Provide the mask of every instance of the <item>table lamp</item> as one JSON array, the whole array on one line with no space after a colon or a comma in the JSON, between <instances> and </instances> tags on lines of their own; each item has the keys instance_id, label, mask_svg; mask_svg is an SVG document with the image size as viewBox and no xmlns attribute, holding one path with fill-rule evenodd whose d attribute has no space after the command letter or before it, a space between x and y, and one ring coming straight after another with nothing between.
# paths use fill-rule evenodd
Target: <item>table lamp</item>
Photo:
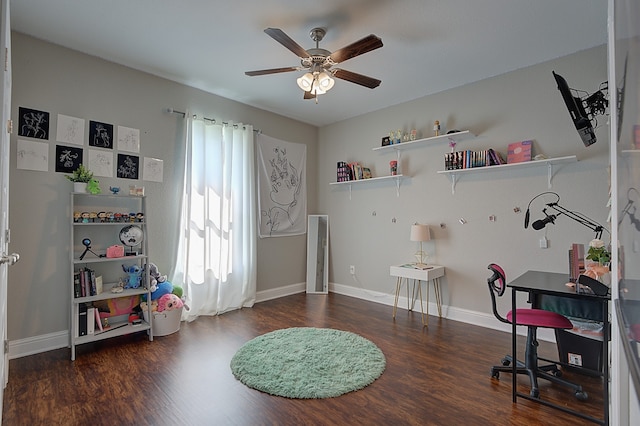
<instances>
[{"instance_id":1,"label":"table lamp","mask_svg":"<svg viewBox=\"0 0 640 426\"><path fill-rule=\"evenodd\" d=\"M410 241L420 242L420 247L419 251L415 254L416 258L419 262L415 266L423 267L426 265L425 260L427 259L427 255L423 250L422 243L430 240L430 233L428 225L420 224L416 223L411 226Z\"/></svg>"}]
</instances>

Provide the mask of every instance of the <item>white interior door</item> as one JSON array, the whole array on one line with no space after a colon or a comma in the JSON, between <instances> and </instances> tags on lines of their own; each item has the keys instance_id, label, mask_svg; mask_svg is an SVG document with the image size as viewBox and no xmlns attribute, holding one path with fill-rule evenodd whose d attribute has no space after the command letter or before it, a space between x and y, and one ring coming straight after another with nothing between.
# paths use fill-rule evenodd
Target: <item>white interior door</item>
<instances>
[{"instance_id":1,"label":"white interior door","mask_svg":"<svg viewBox=\"0 0 640 426\"><path fill-rule=\"evenodd\" d=\"M11 76L10 23L9 0L1 0L0 39L0 57L2 61L0 65L1 83L0 94L3 100L2 107L2 120L0 124L0 255L0 331L1 335L0 346L4 356L0 356L0 377L2 381L0 388L0 421L2 413L3 392L8 380L7 318L7 267L19 260L17 255L7 255L9 235L8 227L9 193L9 170L11 102Z\"/></svg>"}]
</instances>

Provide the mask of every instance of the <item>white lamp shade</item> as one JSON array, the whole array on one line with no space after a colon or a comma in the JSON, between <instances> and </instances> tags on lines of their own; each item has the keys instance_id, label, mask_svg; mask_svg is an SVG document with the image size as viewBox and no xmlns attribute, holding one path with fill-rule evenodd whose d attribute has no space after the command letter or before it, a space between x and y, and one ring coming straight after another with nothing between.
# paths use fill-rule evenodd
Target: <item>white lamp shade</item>
<instances>
[{"instance_id":1,"label":"white lamp shade","mask_svg":"<svg viewBox=\"0 0 640 426\"><path fill-rule=\"evenodd\" d=\"M314 82L314 76L310 73L305 73L304 75L297 79L297 83L300 88L305 91L310 91Z\"/></svg>"},{"instance_id":2,"label":"white lamp shade","mask_svg":"<svg viewBox=\"0 0 640 426\"><path fill-rule=\"evenodd\" d=\"M428 225L420 224L415 224L411 226L410 240L419 242L430 241L430 231Z\"/></svg>"},{"instance_id":3,"label":"white lamp shade","mask_svg":"<svg viewBox=\"0 0 640 426\"><path fill-rule=\"evenodd\" d=\"M312 94L316 95L325 94L326 92L320 85L317 79L315 80L314 81L311 90L310 90Z\"/></svg>"},{"instance_id":4,"label":"white lamp shade","mask_svg":"<svg viewBox=\"0 0 640 426\"><path fill-rule=\"evenodd\" d=\"M318 83L318 85L325 93L329 90L334 86L335 82L326 71L324 71L319 74L317 79Z\"/></svg>"}]
</instances>

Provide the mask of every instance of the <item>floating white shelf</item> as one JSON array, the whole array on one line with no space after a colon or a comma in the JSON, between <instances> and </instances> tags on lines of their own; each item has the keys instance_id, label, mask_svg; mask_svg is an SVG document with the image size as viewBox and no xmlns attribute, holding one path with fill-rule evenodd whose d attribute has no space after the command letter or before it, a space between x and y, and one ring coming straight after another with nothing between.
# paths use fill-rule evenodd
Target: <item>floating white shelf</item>
<instances>
[{"instance_id":1,"label":"floating white shelf","mask_svg":"<svg viewBox=\"0 0 640 426\"><path fill-rule=\"evenodd\" d=\"M413 141L403 142L399 144L395 144L373 148L373 151L387 152L392 151L399 151L423 145L454 140L456 143L464 140L476 138L474 134L467 130L454 133L441 135L433 137L418 139Z\"/></svg>"},{"instance_id":2,"label":"floating white shelf","mask_svg":"<svg viewBox=\"0 0 640 426\"><path fill-rule=\"evenodd\" d=\"M553 166L559 164L576 162L578 157L574 156L569 156L561 157L517 163L473 168L448 170L438 171L437 173L450 176L452 187L452 193L455 193L455 186L459 175L476 173L489 172L503 171L507 169L516 169L543 166L541 165L546 165L548 170L548 188L552 188Z\"/></svg>"},{"instance_id":3,"label":"floating white shelf","mask_svg":"<svg viewBox=\"0 0 640 426\"><path fill-rule=\"evenodd\" d=\"M383 181L390 180L395 180L396 184L396 188L397 196L399 196L399 189L401 180L407 177L401 174L396 175L392 175L376 177L365 179L361 179L348 181L336 182L330 182L330 185L349 185L349 197L351 200L351 195L352 185L357 185Z\"/></svg>"}]
</instances>

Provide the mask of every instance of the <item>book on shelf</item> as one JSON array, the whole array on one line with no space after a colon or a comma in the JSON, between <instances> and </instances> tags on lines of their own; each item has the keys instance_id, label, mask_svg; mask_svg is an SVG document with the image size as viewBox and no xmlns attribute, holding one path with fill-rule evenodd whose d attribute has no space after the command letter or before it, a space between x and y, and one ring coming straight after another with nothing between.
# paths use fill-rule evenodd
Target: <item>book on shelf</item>
<instances>
[{"instance_id":1,"label":"book on shelf","mask_svg":"<svg viewBox=\"0 0 640 426\"><path fill-rule=\"evenodd\" d=\"M95 310L97 309L92 306L88 307L87 308L86 320L87 322L87 335L94 335L95 327Z\"/></svg>"},{"instance_id":2,"label":"book on shelf","mask_svg":"<svg viewBox=\"0 0 640 426\"><path fill-rule=\"evenodd\" d=\"M91 294L90 271L87 268L83 268L82 271L84 278L84 295L86 296L90 296Z\"/></svg>"},{"instance_id":3,"label":"book on shelf","mask_svg":"<svg viewBox=\"0 0 640 426\"><path fill-rule=\"evenodd\" d=\"M491 165L490 156L488 150L479 150L475 151L469 150L463 151L454 151L445 154L445 170L451 170L483 167Z\"/></svg>"},{"instance_id":4,"label":"book on shelf","mask_svg":"<svg viewBox=\"0 0 640 426\"><path fill-rule=\"evenodd\" d=\"M80 297L84 297L87 296L86 292L86 288L84 271L82 268L78 271L78 273L80 281Z\"/></svg>"},{"instance_id":5,"label":"book on shelf","mask_svg":"<svg viewBox=\"0 0 640 426\"><path fill-rule=\"evenodd\" d=\"M95 271L88 268L80 268L79 270L74 272L74 297L83 297L92 296L100 294L103 291L102 276L96 276Z\"/></svg>"},{"instance_id":6,"label":"book on shelf","mask_svg":"<svg viewBox=\"0 0 640 426\"><path fill-rule=\"evenodd\" d=\"M103 291L103 280L102 276L96 276L95 279L95 285L96 293L94 294L98 295L102 293Z\"/></svg>"},{"instance_id":7,"label":"book on shelf","mask_svg":"<svg viewBox=\"0 0 640 426\"><path fill-rule=\"evenodd\" d=\"M95 271L93 270L89 270L89 276L91 295L95 295L99 294L96 292L96 280Z\"/></svg>"},{"instance_id":8,"label":"book on shelf","mask_svg":"<svg viewBox=\"0 0 640 426\"><path fill-rule=\"evenodd\" d=\"M79 337L87 335L87 306L83 303L78 304L78 317L76 335Z\"/></svg>"},{"instance_id":9,"label":"book on shelf","mask_svg":"<svg viewBox=\"0 0 640 426\"><path fill-rule=\"evenodd\" d=\"M82 296L81 284L80 277L80 272L75 270L73 278L74 292L74 298L78 298Z\"/></svg>"},{"instance_id":10,"label":"book on shelf","mask_svg":"<svg viewBox=\"0 0 640 426\"><path fill-rule=\"evenodd\" d=\"M506 164L505 160L499 152L494 150L490 147L488 151L491 158L492 165L499 165Z\"/></svg>"},{"instance_id":11,"label":"book on shelf","mask_svg":"<svg viewBox=\"0 0 640 426\"><path fill-rule=\"evenodd\" d=\"M95 307L94 311L95 323L97 328L96 333L98 332L102 332L103 331L103 327L102 320L100 316L99 309Z\"/></svg>"},{"instance_id":12,"label":"book on shelf","mask_svg":"<svg viewBox=\"0 0 640 426\"><path fill-rule=\"evenodd\" d=\"M531 161L532 155L532 140L528 140L524 141L516 142L508 144L507 163L510 164L515 163L526 162Z\"/></svg>"}]
</instances>

